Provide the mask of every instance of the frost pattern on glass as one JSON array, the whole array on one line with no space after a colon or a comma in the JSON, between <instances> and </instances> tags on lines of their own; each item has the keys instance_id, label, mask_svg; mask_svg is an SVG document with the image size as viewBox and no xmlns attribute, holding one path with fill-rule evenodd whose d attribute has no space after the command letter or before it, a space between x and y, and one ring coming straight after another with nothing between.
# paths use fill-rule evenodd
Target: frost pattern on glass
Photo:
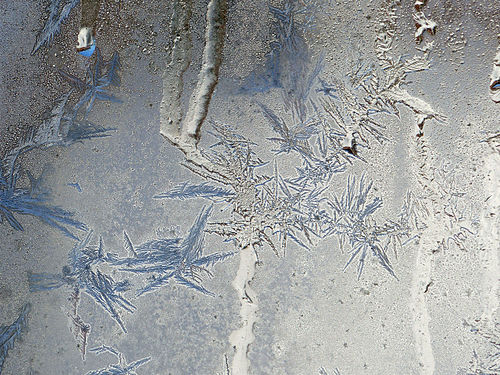
<instances>
[{"instance_id":1,"label":"frost pattern on glass","mask_svg":"<svg viewBox=\"0 0 500 375\"><path fill-rule=\"evenodd\" d=\"M37 292L56 289L63 287L68 287L73 291L69 298L74 307L68 316L73 320L73 331L78 345L82 351L82 357L85 357L85 349L90 326L81 320L78 314L77 309L81 292L89 297L106 312L119 325L123 332L127 332L121 316L123 312L134 313L135 307L123 294L131 288L129 280L115 281L112 276L101 271L99 266L108 263L114 263L117 259L116 255L104 252L104 245L101 237L96 245L89 245L94 232L89 231L85 238L75 245L69 253L68 258L68 264L63 267L61 274L41 273L29 273L29 280L30 292ZM82 341L85 345L81 345Z\"/></svg>"},{"instance_id":2,"label":"frost pattern on glass","mask_svg":"<svg viewBox=\"0 0 500 375\"><path fill-rule=\"evenodd\" d=\"M470 327L470 331L480 336L488 345L486 350L482 349L480 352L473 349L473 358L470 367L467 369L459 369L456 375L474 375L478 374L483 375L495 375L500 373L500 323L495 323L488 326L477 327L477 326L466 323Z\"/></svg>"},{"instance_id":3,"label":"frost pattern on glass","mask_svg":"<svg viewBox=\"0 0 500 375\"><path fill-rule=\"evenodd\" d=\"M330 374L324 367L321 367L319 370L319 375L330 375ZM340 371L338 369L334 369L332 373L331 374L333 375L341 375Z\"/></svg>"},{"instance_id":4,"label":"frost pattern on glass","mask_svg":"<svg viewBox=\"0 0 500 375\"><path fill-rule=\"evenodd\" d=\"M121 65L118 53L116 51L110 60L106 62L102 58L99 48L95 49L96 54L94 66L87 68L85 80L82 80L74 75L59 69L59 72L64 79L75 89L83 93L79 100L73 107L73 119L75 118L82 107L86 104L83 119L85 119L93 107L95 100L100 100L121 103L121 100L117 98L106 90L110 86L120 86L120 78L118 74Z\"/></svg>"},{"instance_id":5,"label":"frost pattern on glass","mask_svg":"<svg viewBox=\"0 0 500 375\"><path fill-rule=\"evenodd\" d=\"M136 370L151 360L151 357L147 357L128 363L124 355L113 348L105 345L100 346L89 350L98 355L105 353L109 353L114 355L118 359L118 363L110 365L106 368L87 372L86 375L138 375Z\"/></svg>"},{"instance_id":6,"label":"frost pattern on glass","mask_svg":"<svg viewBox=\"0 0 500 375\"><path fill-rule=\"evenodd\" d=\"M410 94L404 87L407 83L408 74L425 70L430 68L429 56L434 42L427 43L421 48L422 54L407 58L393 56L393 49L397 32L396 19L397 21L397 10L399 6L399 2L394 0L384 0L381 5L380 17L377 28L377 36L375 45L375 49L379 62L380 67L383 71L380 75L370 82L369 93L373 98L375 102L379 101L382 106L392 108L396 114L399 114L396 104L402 104L412 110L416 115L417 135L423 134L424 123L428 120L432 119L442 122L446 120L445 116L434 110L430 104L419 98Z\"/></svg>"},{"instance_id":7,"label":"frost pattern on glass","mask_svg":"<svg viewBox=\"0 0 500 375\"><path fill-rule=\"evenodd\" d=\"M43 28L36 37L36 40L31 53L33 56L43 45L49 46L54 37L60 32L60 27L68 17L74 7L80 3L80 0L51 0L50 4L48 8L49 16L45 23Z\"/></svg>"},{"instance_id":8,"label":"frost pattern on glass","mask_svg":"<svg viewBox=\"0 0 500 375\"><path fill-rule=\"evenodd\" d=\"M332 191L330 182L335 175L346 171L351 164L364 162L371 147L388 139L382 116L399 116L399 103L416 112L419 137L423 134L423 124L428 119L445 120L428 103L410 95L403 87L409 74L428 69L428 44L421 55L410 58L393 57L391 51L395 30L393 8L384 9L376 46L380 65L357 60L345 77L337 77L329 82L322 77L323 59L321 54L314 62L305 40L300 15L295 13L301 7L300 2L285 1L281 7L269 7L275 21L277 41L273 43L271 59L279 59L272 63L274 82L266 81L268 85L282 88L282 106L260 104L261 113L275 135L267 139L274 147L272 161L258 154L256 144L239 133L234 126L213 122L209 134L215 142L204 150L196 144L175 142L168 134L162 133L186 155L184 166L203 179L201 184L182 183L169 192L159 194L155 198L205 198L232 210L227 219L208 223L205 230L232 242L240 252L240 267L233 284L241 299L242 327L230 334L230 343L236 348L231 371L240 374L248 374L249 362L246 354L253 339L252 327L258 307L257 297L249 284L255 272L258 246L266 245L280 257L291 242L307 250L313 250L319 242L335 236L342 247L349 251L344 269L357 262L357 277L361 277L367 257L372 255L391 276L397 276L389 259L390 252L395 253L414 237L422 216L419 198L409 191L397 218L381 220L373 214L383 205L381 199L372 195L372 184L365 178L349 177L344 192L339 195ZM279 167L283 156L298 158L300 166L283 176Z\"/></svg>"},{"instance_id":9,"label":"frost pattern on glass","mask_svg":"<svg viewBox=\"0 0 500 375\"><path fill-rule=\"evenodd\" d=\"M26 326L28 313L30 312L31 306L28 302L23 307L17 319L10 325L6 326L4 325L0 326L0 374L2 373L2 369L5 361L7 357L9 349L13 348L14 344L16 340L22 333Z\"/></svg>"},{"instance_id":10,"label":"frost pattern on glass","mask_svg":"<svg viewBox=\"0 0 500 375\"><path fill-rule=\"evenodd\" d=\"M71 109L67 108L72 90L58 98L50 111L40 125L34 128L28 134L20 143L6 154L1 162L0 191L0 222L7 221L15 230L23 230L23 226L14 215L14 213L34 215L46 223L58 229L71 238L78 239L69 228L86 230L86 226L81 222L73 218L74 214L58 207L52 207L47 204L48 195L30 188L20 187L18 182L24 173L33 182L29 171L24 171L19 164L20 157L31 150L39 148L44 149L57 146L69 146L75 143L94 138L108 137L110 129L94 124L86 120L86 116L92 108L95 99L120 101L104 89L109 86L121 84L118 72L120 66L119 57L116 52L110 61L104 63L98 50L93 68L88 68L86 82L82 81L74 75L67 73L62 73L73 87L84 92L76 105ZM78 110L87 102L87 107L83 118L77 118Z\"/></svg>"},{"instance_id":11,"label":"frost pattern on glass","mask_svg":"<svg viewBox=\"0 0 500 375\"><path fill-rule=\"evenodd\" d=\"M218 263L223 261L232 256L235 252L215 253L203 255L204 239L204 232L208 217L212 211L212 207L204 207L191 227L185 238L168 238L149 241L134 248L126 232L124 232L124 246L130 255L126 258L115 259L111 263L115 266L119 267L120 271L124 271L147 276L146 285L137 291L138 296L151 292L172 282L190 288L207 295L214 296L215 294L207 289L202 284L203 276L213 277L213 275L209 269L214 267Z\"/></svg>"}]
</instances>

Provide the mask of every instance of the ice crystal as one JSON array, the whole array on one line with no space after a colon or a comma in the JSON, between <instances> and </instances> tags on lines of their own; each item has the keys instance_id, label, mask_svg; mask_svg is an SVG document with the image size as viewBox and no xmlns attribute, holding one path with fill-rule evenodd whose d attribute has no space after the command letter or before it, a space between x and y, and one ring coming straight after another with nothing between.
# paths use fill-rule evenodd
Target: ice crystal
<instances>
[{"instance_id":1,"label":"ice crystal","mask_svg":"<svg viewBox=\"0 0 500 375\"><path fill-rule=\"evenodd\" d=\"M375 212L383 205L381 199L371 197L372 184L363 177L358 180L350 178L344 193L339 196L333 194L330 183L334 176L346 170L349 165L357 160L365 161L361 148L370 149L375 142L382 143L388 138L384 121L385 115L399 115L397 103L403 103L418 114L419 125L427 118L440 118L416 98L407 96L402 86L410 73L427 69L429 65L426 53L419 57L394 59L388 51L378 51L382 69L359 58L353 63L350 71L343 77L326 78L322 76L323 60L321 56L313 63L304 35L307 29L303 16L308 11L307 2L285 1L280 7L269 6L274 20L275 39L272 44L269 65L273 70L274 86L282 88L283 105L279 112L268 104L260 106L262 114L274 133L268 140L274 144L274 174L268 170L271 163L257 154L254 142L238 133L236 127L214 123L210 135L215 138L214 144L207 149L189 149L176 145L186 153L185 166L206 181L195 186L186 182L156 198L205 198L232 210L223 221L207 223L206 231L220 236L242 249L266 244L278 255L284 252L290 241L305 249L312 250L320 240L337 237L342 249L347 248L349 255L345 268L356 262L360 278L369 255L374 257L386 271L395 276L388 254L389 249L395 252L412 238L413 223L419 220L414 212L416 200L407 200L398 219L376 220ZM300 162L293 172L283 176L278 172L279 159L286 154L293 154ZM387 39L387 48L391 47L392 39ZM382 38L376 46L382 47Z\"/></svg>"},{"instance_id":2,"label":"ice crystal","mask_svg":"<svg viewBox=\"0 0 500 375\"><path fill-rule=\"evenodd\" d=\"M193 184L186 182L175 187L171 190L167 192L158 194L153 198L160 199L164 198L173 199L179 199L181 200L193 198L204 198L214 200L224 200L235 195L231 190L211 185L206 182L199 184Z\"/></svg>"},{"instance_id":3,"label":"ice crystal","mask_svg":"<svg viewBox=\"0 0 500 375\"><path fill-rule=\"evenodd\" d=\"M74 214L60 208L46 205L47 200L42 196L34 196L29 189L13 188L5 188L0 190L0 224L5 219L14 229L22 231L24 229L22 225L14 215L14 213L25 215L31 215L37 217L51 226L59 230L70 238L79 239L66 227L70 227L81 230L86 230L85 224L77 220L73 219Z\"/></svg>"},{"instance_id":4,"label":"ice crystal","mask_svg":"<svg viewBox=\"0 0 500 375\"><path fill-rule=\"evenodd\" d=\"M489 344L488 348L488 352L484 354L473 351L473 361L471 367L467 370L464 369L462 373L465 375L473 375L477 374L486 375L494 375L500 373L500 323L495 323L488 327L478 327L465 322L465 325L470 326L471 332L475 333L482 337Z\"/></svg>"},{"instance_id":5,"label":"ice crystal","mask_svg":"<svg viewBox=\"0 0 500 375\"><path fill-rule=\"evenodd\" d=\"M364 178L362 177L357 185L354 178L349 178L346 189L340 198L335 196L333 200L328 202L334 210L336 220L334 225L330 230L338 236L341 249L349 242L350 248L350 257L345 266L344 270L358 257L358 278L360 277L364 267L366 257L370 254L376 258L379 262L391 275L395 276L392 266L386 253L386 246L383 241L385 237L390 236L393 231L399 229L397 224L387 223L381 226L376 223L372 216L375 211L382 206L382 200L379 198L369 199L369 193L373 183L366 183Z\"/></svg>"},{"instance_id":6,"label":"ice crystal","mask_svg":"<svg viewBox=\"0 0 500 375\"><path fill-rule=\"evenodd\" d=\"M275 115L272 111L262 104L261 105L262 111L271 124L272 128L280 137L272 137L267 139L279 145L279 150L273 150L276 154L287 153L294 151L308 156L312 153L307 146L306 141L308 140L314 135L318 133L317 122L313 119L293 125L292 127L287 126L284 120Z\"/></svg>"},{"instance_id":7,"label":"ice crystal","mask_svg":"<svg viewBox=\"0 0 500 375\"><path fill-rule=\"evenodd\" d=\"M95 370L87 372L86 375L137 375L135 370L151 360L151 357L146 357L135 361L130 363L127 362L124 355L113 348L108 346L103 345L101 346L90 350L98 355L104 353L110 353L117 357L118 363L110 365L104 369Z\"/></svg>"},{"instance_id":8,"label":"ice crystal","mask_svg":"<svg viewBox=\"0 0 500 375\"><path fill-rule=\"evenodd\" d=\"M185 238L169 238L150 241L134 247L127 234L124 231L124 246L130 257L113 260L113 264L120 267L120 270L149 276L146 285L136 293L140 295L151 292L171 282L182 285L213 297L214 293L206 289L202 284L202 275L213 276L209 269L233 255L235 252L215 253L203 255L204 239L204 232L207 221L212 209L211 207L205 207L201 212L191 227Z\"/></svg>"},{"instance_id":9,"label":"ice crystal","mask_svg":"<svg viewBox=\"0 0 500 375\"><path fill-rule=\"evenodd\" d=\"M130 284L127 280L123 281L115 281L111 276L104 273L97 267L101 264L116 261L116 256L109 253L104 254L104 247L102 238L99 238L98 245L94 246L90 245L93 232L89 231L86 237L81 241L75 245L69 254L68 265L63 267L61 274L39 273L33 273L29 275L29 279L30 291L35 292L56 289L65 286L71 287L74 293L84 293L94 300L120 327L125 333L127 331L121 317L120 312L124 311L131 313L135 310L135 306L123 296L123 292L130 290Z\"/></svg>"},{"instance_id":10,"label":"ice crystal","mask_svg":"<svg viewBox=\"0 0 500 375\"><path fill-rule=\"evenodd\" d=\"M329 374L325 368L323 367L322 366L319 370L319 375L329 375ZM333 375L341 375L340 371L337 368L333 370Z\"/></svg>"},{"instance_id":11,"label":"ice crystal","mask_svg":"<svg viewBox=\"0 0 500 375\"><path fill-rule=\"evenodd\" d=\"M122 102L106 90L110 86L119 86L120 82L120 78L118 72L120 65L119 55L115 52L109 62L103 61L99 48L96 48L96 54L94 66L87 68L85 80L82 80L74 75L61 70L59 71L62 77L75 89L79 91L83 91L83 94L73 108L73 116L75 119L79 111L86 102L86 107L84 115L84 119L89 113L93 106L96 99L118 103Z\"/></svg>"},{"instance_id":12,"label":"ice crystal","mask_svg":"<svg viewBox=\"0 0 500 375\"><path fill-rule=\"evenodd\" d=\"M0 326L0 375L2 372L2 368L9 351L14 345L15 340L19 337L26 326L28 314L32 306L28 303L23 306L23 307L19 316L11 325L5 326Z\"/></svg>"},{"instance_id":13,"label":"ice crystal","mask_svg":"<svg viewBox=\"0 0 500 375\"><path fill-rule=\"evenodd\" d=\"M270 50L266 64L266 73L252 72L246 80L242 91L264 92L272 88L282 88L286 107L294 112L301 121L305 120L305 102L313 83L322 67L322 58L319 59L311 71L308 67L310 56L308 47L304 37L304 32L315 28L317 15L331 5L330 1L318 0L297 1L293 0L285 0L281 7L269 6L269 11L273 18L273 30L275 38L270 44Z\"/></svg>"},{"instance_id":14,"label":"ice crystal","mask_svg":"<svg viewBox=\"0 0 500 375\"><path fill-rule=\"evenodd\" d=\"M72 238L78 239L67 227L71 227L82 230L86 229L85 225L77 220L73 219L73 214L60 208L47 205L47 196L38 192L33 185L34 177L26 170L26 174L32 184L30 189L18 187L18 181L22 171L19 162L20 156L36 148L47 148L57 146L67 146L88 139L108 136L108 130L85 121L74 121L67 116L66 107L70 92L59 97L51 110L39 126L33 130L14 148L7 153L1 163L2 176L0 180L0 223L4 218L15 230L24 230L22 226L13 213L33 215L50 225L60 230L66 235Z\"/></svg>"},{"instance_id":15,"label":"ice crystal","mask_svg":"<svg viewBox=\"0 0 500 375\"><path fill-rule=\"evenodd\" d=\"M36 40L31 53L32 55L36 53L41 46L45 45L49 46L55 35L60 32L60 27L67 18L74 7L80 3L80 0L51 0L48 10L49 12L49 16L43 28L36 37Z\"/></svg>"}]
</instances>

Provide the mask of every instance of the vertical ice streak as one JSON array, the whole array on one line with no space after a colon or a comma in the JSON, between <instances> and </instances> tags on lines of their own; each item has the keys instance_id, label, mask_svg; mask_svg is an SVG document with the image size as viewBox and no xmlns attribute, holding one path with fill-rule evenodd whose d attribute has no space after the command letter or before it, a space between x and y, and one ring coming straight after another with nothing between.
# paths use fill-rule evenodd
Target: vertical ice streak
<instances>
[{"instance_id":1,"label":"vertical ice streak","mask_svg":"<svg viewBox=\"0 0 500 375\"><path fill-rule=\"evenodd\" d=\"M402 88L403 81L409 73L425 70L429 68L428 53L430 46L425 47L423 56L415 56L407 60L400 66L401 57L397 58L393 55L393 49L396 38L397 28L397 8L402 4L396 0L387 0L381 3L381 16L376 26L377 32L375 47L380 66L389 78L387 85L378 95L383 98L398 112L397 105L401 104L413 111L416 116L417 136L410 139L411 145L411 159L417 167L413 174L415 185L419 186L417 195L422 201L419 206L423 206L425 216L422 228L419 232L419 243L411 288L411 298L409 307L413 315L413 329L416 355L419 366L419 375L433 375L435 366L431 336L429 326L431 319L427 306L425 294L431 281L432 274L433 256L432 252L436 246L436 231L441 231L439 203L433 184L428 149L424 138L423 128L426 120L444 121L445 117L434 111L430 104L420 98L410 95L406 89ZM414 2L416 9L424 5L425 1Z\"/></svg>"},{"instance_id":2,"label":"vertical ice streak","mask_svg":"<svg viewBox=\"0 0 500 375\"><path fill-rule=\"evenodd\" d=\"M207 115L210 101L214 90L218 80L219 70L222 60L222 52L225 36L225 27L227 15L227 0L211 0L208 6L207 13L207 23L205 37L205 46L203 54L202 64L197 83L191 98L181 137L182 143L198 143L201 126Z\"/></svg>"},{"instance_id":3,"label":"vertical ice streak","mask_svg":"<svg viewBox=\"0 0 500 375\"><path fill-rule=\"evenodd\" d=\"M192 0L174 0L174 7L170 27L172 36L175 36L174 43L170 56L170 61L167 65L163 75L163 97L160 104L160 133L167 137L171 141L175 144L174 140L180 138L180 125L182 120L181 99L183 88L183 76L191 62L192 39L189 29L189 22L191 18L192 10Z\"/></svg>"},{"instance_id":4,"label":"vertical ice streak","mask_svg":"<svg viewBox=\"0 0 500 375\"><path fill-rule=\"evenodd\" d=\"M412 149L412 158L415 164L419 166L417 171L415 171L415 177L417 184L421 187L420 192L424 197L422 202L429 211L424 219L425 229L421 231L420 236L412 282L410 307L413 315L413 331L416 347L415 346L417 360L419 368L419 374L424 375L434 375L435 362L433 351L429 326L431 319L428 309L425 295L432 280L433 256L432 252L436 247L436 231L440 230L440 216L435 208L437 203L434 198L436 197L432 187L432 182L428 150L425 140L423 136L417 137L416 142L412 140L414 145Z\"/></svg>"},{"instance_id":5,"label":"vertical ice streak","mask_svg":"<svg viewBox=\"0 0 500 375\"><path fill-rule=\"evenodd\" d=\"M414 317L413 330L416 346L416 353L421 375L432 375L435 367L429 325L431 319L427 307L425 294L431 281L432 263L432 250L436 243L433 231L439 224L435 219L427 223L428 226L421 235L417 253L415 266L412 283L411 296L411 310Z\"/></svg>"},{"instance_id":6,"label":"vertical ice streak","mask_svg":"<svg viewBox=\"0 0 500 375\"><path fill-rule=\"evenodd\" d=\"M500 266L498 257L500 253L500 147L500 134L496 135L486 140L493 150L486 155L484 162L484 166L486 178L485 185L486 194L488 195L481 217L480 226L480 238L484 241L481 248L484 248L483 262L484 266L483 287L484 295L481 297L484 302L481 320L488 325L494 324L494 320L498 306L498 301Z\"/></svg>"},{"instance_id":7,"label":"vertical ice streak","mask_svg":"<svg viewBox=\"0 0 500 375\"><path fill-rule=\"evenodd\" d=\"M257 259L254 247L250 245L240 251L240 264L235 278L232 284L238 294L238 297L241 303L240 315L242 323L241 327L231 333L229 340L235 351L231 369L231 375L244 375L248 374L250 363L249 364L248 353L249 347L255 339L253 332L253 325L257 319L258 303L256 293L251 289L250 284L254 276L256 267Z\"/></svg>"}]
</instances>

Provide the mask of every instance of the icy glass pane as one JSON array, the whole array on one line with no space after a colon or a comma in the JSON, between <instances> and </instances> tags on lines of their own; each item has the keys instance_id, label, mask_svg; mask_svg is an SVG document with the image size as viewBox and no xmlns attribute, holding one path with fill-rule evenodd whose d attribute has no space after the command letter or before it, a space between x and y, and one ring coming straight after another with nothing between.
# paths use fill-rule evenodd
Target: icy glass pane
<instances>
[{"instance_id":1,"label":"icy glass pane","mask_svg":"<svg viewBox=\"0 0 500 375\"><path fill-rule=\"evenodd\" d=\"M0 61L0 315L0 374L141 375L217 375L500 374L499 265L500 239L500 6L496 1L436 0L397 1L269 0L173 0L169 1L77 0L11 1L0 2L2 53Z\"/></svg>"}]
</instances>

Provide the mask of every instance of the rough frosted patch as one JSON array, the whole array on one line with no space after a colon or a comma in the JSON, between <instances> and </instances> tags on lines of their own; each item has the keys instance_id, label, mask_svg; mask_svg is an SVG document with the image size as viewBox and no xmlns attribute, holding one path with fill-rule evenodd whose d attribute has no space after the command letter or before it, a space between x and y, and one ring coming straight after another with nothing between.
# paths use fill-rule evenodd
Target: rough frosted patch
<instances>
[{"instance_id":1,"label":"rough frosted patch","mask_svg":"<svg viewBox=\"0 0 500 375\"><path fill-rule=\"evenodd\" d=\"M436 30L437 24L433 21L427 18L423 12L419 11L419 12L412 14L414 19L416 28L415 35L415 39L418 44L423 40L424 33L427 32L432 35L434 35Z\"/></svg>"},{"instance_id":2,"label":"rough frosted patch","mask_svg":"<svg viewBox=\"0 0 500 375\"><path fill-rule=\"evenodd\" d=\"M381 15L377 25L377 35L375 43L375 48L380 66L383 70L383 76L379 77L379 83L375 92L380 100L385 101L397 111L395 107L398 103L406 106L416 114L416 122L418 127L417 136L423 135L423 128L426 120L434 119L440 121L446 120L446 117L434 110L431 104L427 103L421 99L410 95L406 90L402 88L405 85L408 74L428 69L430 67L429 56L432 44L428 44L422 49L423 55L417 55L405 60L402 56L394 57L392 50L394 46L394 42L397 29L397 17L396 12L400 2L392 0L385 0L381 6ZM417 32L424 32L431 21L427 20L423 29L420 29L420 24L417 23ZM420 21L421 17L417 12L417 17Z\"/></svg>"},{"instance_id":3,"label":"rough frosted patch","mask_svg":"<svg viewBox=\"0 0 500 375\"><path fill-rule=\"evenodd\" d=\"M426 4L427 0L415 0L414 4L414 8L418 11L421 10L422 7Z\"/></svg>"}]
</instances>

